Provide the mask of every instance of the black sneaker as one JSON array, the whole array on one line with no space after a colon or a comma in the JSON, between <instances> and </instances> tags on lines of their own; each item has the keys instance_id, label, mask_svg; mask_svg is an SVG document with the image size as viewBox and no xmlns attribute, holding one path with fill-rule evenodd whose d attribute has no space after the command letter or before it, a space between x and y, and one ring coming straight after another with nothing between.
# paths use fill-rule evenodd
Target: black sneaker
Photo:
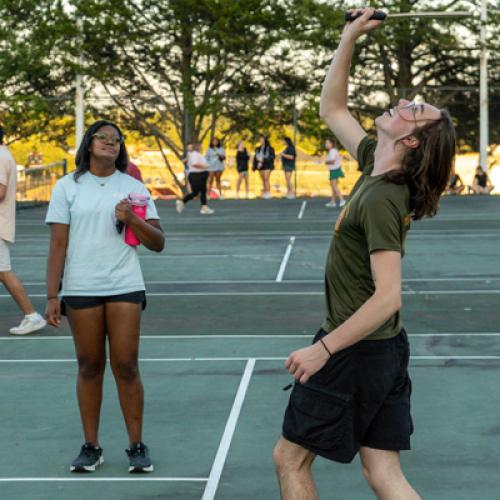
<instances>
[{"instance_id":1,"label":"black sneaker","mask_svg":"<svg viewBox=\"0 0 500 500\"><path fill-rule=\"evenodd\" d=\"M77 458L73 461L70 467L70 472L94 472L97 466L101 465L104 462L102 454L103 451L101 447L95 446L91 443L85 443L82 447L80 453Z\"/></svg>"},{"instance_id":2,"label":"black sneaker","mask_svg":"<svg viewBox=\"0 0 500 500\"><path fill-rule=\"evenodd\" d=\"M141 442L137 442L139 443L134 443L131 447L125 450L129 458L129 467L128 471L132 473L151 472L155 469L154 468L150 459L148 447Z\"/></svg>"}]
</instances>

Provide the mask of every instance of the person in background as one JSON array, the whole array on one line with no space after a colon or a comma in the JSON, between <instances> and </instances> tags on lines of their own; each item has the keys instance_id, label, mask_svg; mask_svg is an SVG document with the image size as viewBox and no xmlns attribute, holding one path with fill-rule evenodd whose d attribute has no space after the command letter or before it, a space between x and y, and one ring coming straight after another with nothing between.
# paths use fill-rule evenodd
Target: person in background
<instances>
[{"instance_id":1,"label":"person in background","mask_svg":"<svg viewBox=\"0 0 500 500\"><path fill-rule=\"evenodd\" d=\"M129 161L127 166L126 173L137 180L138 180L143 183L142 175L140 170L136 164L131 161Z\"/></svg>"},{"instance_id":2,"label":"person in background","mask_svg":"<svg viewBox=\"0 0 500 500\"><path fill-rule=\"evenodd\" d=\"M10 329L9 333L15 335L26 335L46 327L46 321L34 308L22 283L11 268L10 247L15 240L16 197L17 177L17 165L8 148L4 143L4 132L0 128L0 280L19 307L25 316L19 325Z\"/></svg>"},{"instance_id":3,"label":"person in background","mask_svg":"<svg viewBox=\"0 0 500 500\"><path fill-rule=\"evenodd\" d=\"M42 165L43 161L43 156L41 152L38 152L36 148L28 154L27 162L26 166L27 168Z\"/></svg>"},{"instance_id":4,"label":"person in background","mask_svg":"<svg viewBox=\"0 0 500 500\"><path fill-rule=\"evenodd\" d=\"M236 195L239 199L239 194L242 181L245 183L245 191L247 200L249 197L249 186L248 169L249 161L250 157L243 141L239 141L237 148L236 161L236 165L238 173L238 178L236 188Z\"/></svg>"},{"instance_id":5,"label":"person in background","mask_svg":"<svg viewBox=\"0 0 500 500\"><path fill-rule=\"evenodd\" d=\"M447 189L447 194L458 195L462 193L465 188L465 186L459 174L457 174L454 168L452 171Z\"/></svg>"},{"instance_id":6,"label":"person in background","mask_svg":"<svg viewBox=\"0 0 500 500\"><path fill-rule=\"evenodd\" d=\"M274 168L275 152L269 141L267 136L261 136L259 144L255 152L253 162L253 169L258 171L260 175L263 187L262 197L265 199L271 199L270 188L270 174Z\"/></svg>"},{"instance_id":7,"label":"person in background","mask_svg":"<svg viewBox=\"0 0 500 500\"><path fill-rule=\"evenodd\" d=\"M99 442L99 426L108 343L110 364L115 381L128 436L129 446L126 451L129 462L128 472L152 472L153 468L148 449L142 439L144 392L139 369L139 352L141 315L146 306L145 286L140 265L137 247L127 244L124 237L125 224L148 250L159 252L163 251L165 239L156 209L144 184L126 174L128 156L123 135L117 125L106 120L99 120L89 127L84 135L76 156L76 171L58 180L52 194L45 221L50 227L50 245L47 266L47 300L46 315L50 325L60 327L62 315L67 315L73 337L78 365L77 394L85 441L79 454L70 465L71 472L92 472L103 463L102 449ZM127 200L131 194L143 195L147 202L145 220L135 214ZM62 277L61 303L57 298Z\"/></svg>"},{"instance_id":8,"label":"person in background","mask_svg":"<svg viewBox=\"0 0 500 500\"><path fill-rule=\"evenodd\" d=\"M187 203L199 195L201 207L200 210L200 214L205 215L210 215L214 213L214 210L210 209L207 204L207 194L208 164L205 157L201 153L201 144L198 143L193 145L193 150L188 157L188 180L191 187L191 192L189 193L181 200L176 200L176 209L178 213L182 213Z\"/></svg>"},{"instance_id":9,"label":"person in background","mask_svg":"<svg viewBox=\"0 0 500 500\"><path fill-rule=\"evenodd\" d=\"M296 149L291 139L285 136L283 140L287 148L281 153L282 164L285 175L285 178L287 186L287 191L286 198L290 199L294 199L295 197L294 191L292 185L292 175L295 170L296 166Z\"/></svg>"},{"instance_id":10,"label":"person in background","mask_svg":"<svg viewBox=\"0 0 500 500\"><path fill-rule=\"evenodd\" d=\"M225 151L219 139L215 137L213 137L205 156L208 164L208 190L209 194L215 179L215 181L220 200L224 198L222 190L221 177L224 170Z\"/></svg>"},{"instance_id":11,"label":"person in background","mask_svg":"<svg viewBox=\"0 0 500 500\"><path fill-rule=\"evenodd\" d=\"M345 201L341 192L338 186L338 179L343 178L344 174L341 165L341 160L339 152L334 141L328 138L325 142L325 147L328 151L325 163L329 171L329 177L332 194L331 200L324 206L331 207L336 207L336 196L339 200L339 207L343 207L345 205Z\"/></svg>"},{"instance_id":12,"label":"person in background","mask_svg":"<svg viewBox=\"0 0 500 500\"><path fill-rule=\"evenodd\" d=\"M481 167L482 166L477 166L476 171L471 189L474 194L490 194L494 187L491 182L487 174Z\"/></svg>"}]
</instances>

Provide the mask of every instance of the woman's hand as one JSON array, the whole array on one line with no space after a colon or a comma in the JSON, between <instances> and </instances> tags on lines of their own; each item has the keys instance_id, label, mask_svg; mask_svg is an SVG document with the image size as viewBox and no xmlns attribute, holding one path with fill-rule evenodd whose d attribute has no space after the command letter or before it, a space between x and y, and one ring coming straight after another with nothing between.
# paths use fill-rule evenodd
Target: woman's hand
<instances>
[{"instance_id":1,"label":"woman's hand","mask_svg":"<svg viewBox=\"0 0 500 500\"><path fill-rule=\"evenodd\" d=\"M295 379L301 383L306 383L310 377L319 371L326 363L330 357L320 342L317 342L312 345L294 352L288 357L285 363L285 368L293 375Z\"/></svg>"},{"instance_id":2,"label":"woman's hand","mask_svg":"<svg viewBox=\"0 0 500 500\"><path fill-rule=\"evenodd\" d=\"M128 224L135 215L131 208L128 199L122 199L115 207L115 215L116 219L126 224Z\"/></svg>"},{"instance_id":3,"label":"woman's hand","mask_svg":"<svg viewBox=\"0 0 500 500\"><path fill-rule=\"evenodd\" d=\"M57 298L48 299L45 312L45 316L50 326L59 327L61 323L61 315L60 304Z\"/></svg>"},{"instance_id":4,"label":"woman's hand","mask_svg":"<svg viewBox=\"0 0 500 500\"><path fill-rule=\"evenodd\" d=\"M342 37L347 36L355 40L364 34L378 27L383 21L370 20L370 18L376 10L370 7L370 8L357 9L349 10L349 13L353 14L362 13L360 17L352 21L346 23L343 30Z\"/></svg>"}]
</instances>

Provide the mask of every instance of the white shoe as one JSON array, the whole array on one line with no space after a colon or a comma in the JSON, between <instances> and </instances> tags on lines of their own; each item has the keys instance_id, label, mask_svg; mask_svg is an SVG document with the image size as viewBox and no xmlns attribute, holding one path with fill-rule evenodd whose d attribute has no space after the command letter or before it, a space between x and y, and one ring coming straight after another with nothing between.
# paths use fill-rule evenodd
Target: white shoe
<instances>
[{"instance_id":1,"label":"white shoe","mask_svg":"<svg viewBox=\"0 0 500 500\"><path fill-rule=\"evenodd\" d=\"M331 202L326 203L325 206L325 207L329 207L330 208L335 207L337 206L335 202L329 201Z\"/></svg>"},{"instance_id":2,"label":"white shoe","mask_svg":"<svg viewBox=\"0 0 500 500\"><path fill-rule=\"evenodd\" d=\"M343 198L341 201L340 199L339 206L339 207L343 207L346 203L346 202Z\"/></svg>"},{"instance_id":3,"label":"white shoe","mask_svg":"<svg viewBox=\"0 0 500 500\"><path fill-rule=\"evenodd\" d=\"M296 197L294 193L290 192L291 193L287 193L286 198L289 199L295 199Z\"/></svg>"},{"instance_id":4,"label":"white shoe","mask_svg":"<svg viewBox=\"0 0 500 500\"><path fill-rule=\"evenodd\" d=\"M185 204L183 201L184 200L176 200L176 211L180 214L184 210Z\"/></svg>"},{"instance_id":5,"label":"white shoe","mask_svg":"<svg viewBox=\"0 0 500 500\"><path fill-rule=\"evenodd\" d=\"M10 334L17 335L26 335L34 332L39 330L43 328L47 325L46 321L40 314L36 313L36 317L32 318L25 317L21 322L19 326L14 327L9 330Z\"/></svg>"},{"instance_id":6,"label":"white shoe","mask_svg":"<svg viewBox=\"0 0 500 500\"><path fill-rule=\"evenodd\" d=\"M219 200L224 200L225 198L223 194L221 193L219 197Z\"/></svg>"},{"instance_id":7,"label":"white shoe","mask_svg":"<svg viewBox=\"0 0 500 500\"><path fill-rule=\"evenodd\" d=\"M271 194L268 192L264 192L262 196L263 199L271 199Z\"/></svg>"},{"instance_id":8,"label":"white shoe","mask_svg":"<svg viewBox=\"0 0 500 500\"><path fill-rule=\"evenodd\" d=\"M214 213L214 210L211 209L207 206L202 206L200 210L200 214L205 215L209 215Z\"/></svg>"}]
</instances>

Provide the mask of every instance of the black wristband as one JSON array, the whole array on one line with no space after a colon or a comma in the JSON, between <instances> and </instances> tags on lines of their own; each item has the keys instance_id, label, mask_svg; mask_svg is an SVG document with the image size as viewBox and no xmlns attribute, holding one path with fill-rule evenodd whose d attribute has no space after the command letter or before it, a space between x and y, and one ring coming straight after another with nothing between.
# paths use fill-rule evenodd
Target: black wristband
<instances>
[{"instance_id":1,"label":"black wristband","mask_svg":"<svg viewBox=\"0 0 500 500\"><path fill-rule=\"evenodd\" d=\"M331 357L333 355L321 337L319 340L322 344L323 346L330 356Z\"/></svg>"}]
</instances>

